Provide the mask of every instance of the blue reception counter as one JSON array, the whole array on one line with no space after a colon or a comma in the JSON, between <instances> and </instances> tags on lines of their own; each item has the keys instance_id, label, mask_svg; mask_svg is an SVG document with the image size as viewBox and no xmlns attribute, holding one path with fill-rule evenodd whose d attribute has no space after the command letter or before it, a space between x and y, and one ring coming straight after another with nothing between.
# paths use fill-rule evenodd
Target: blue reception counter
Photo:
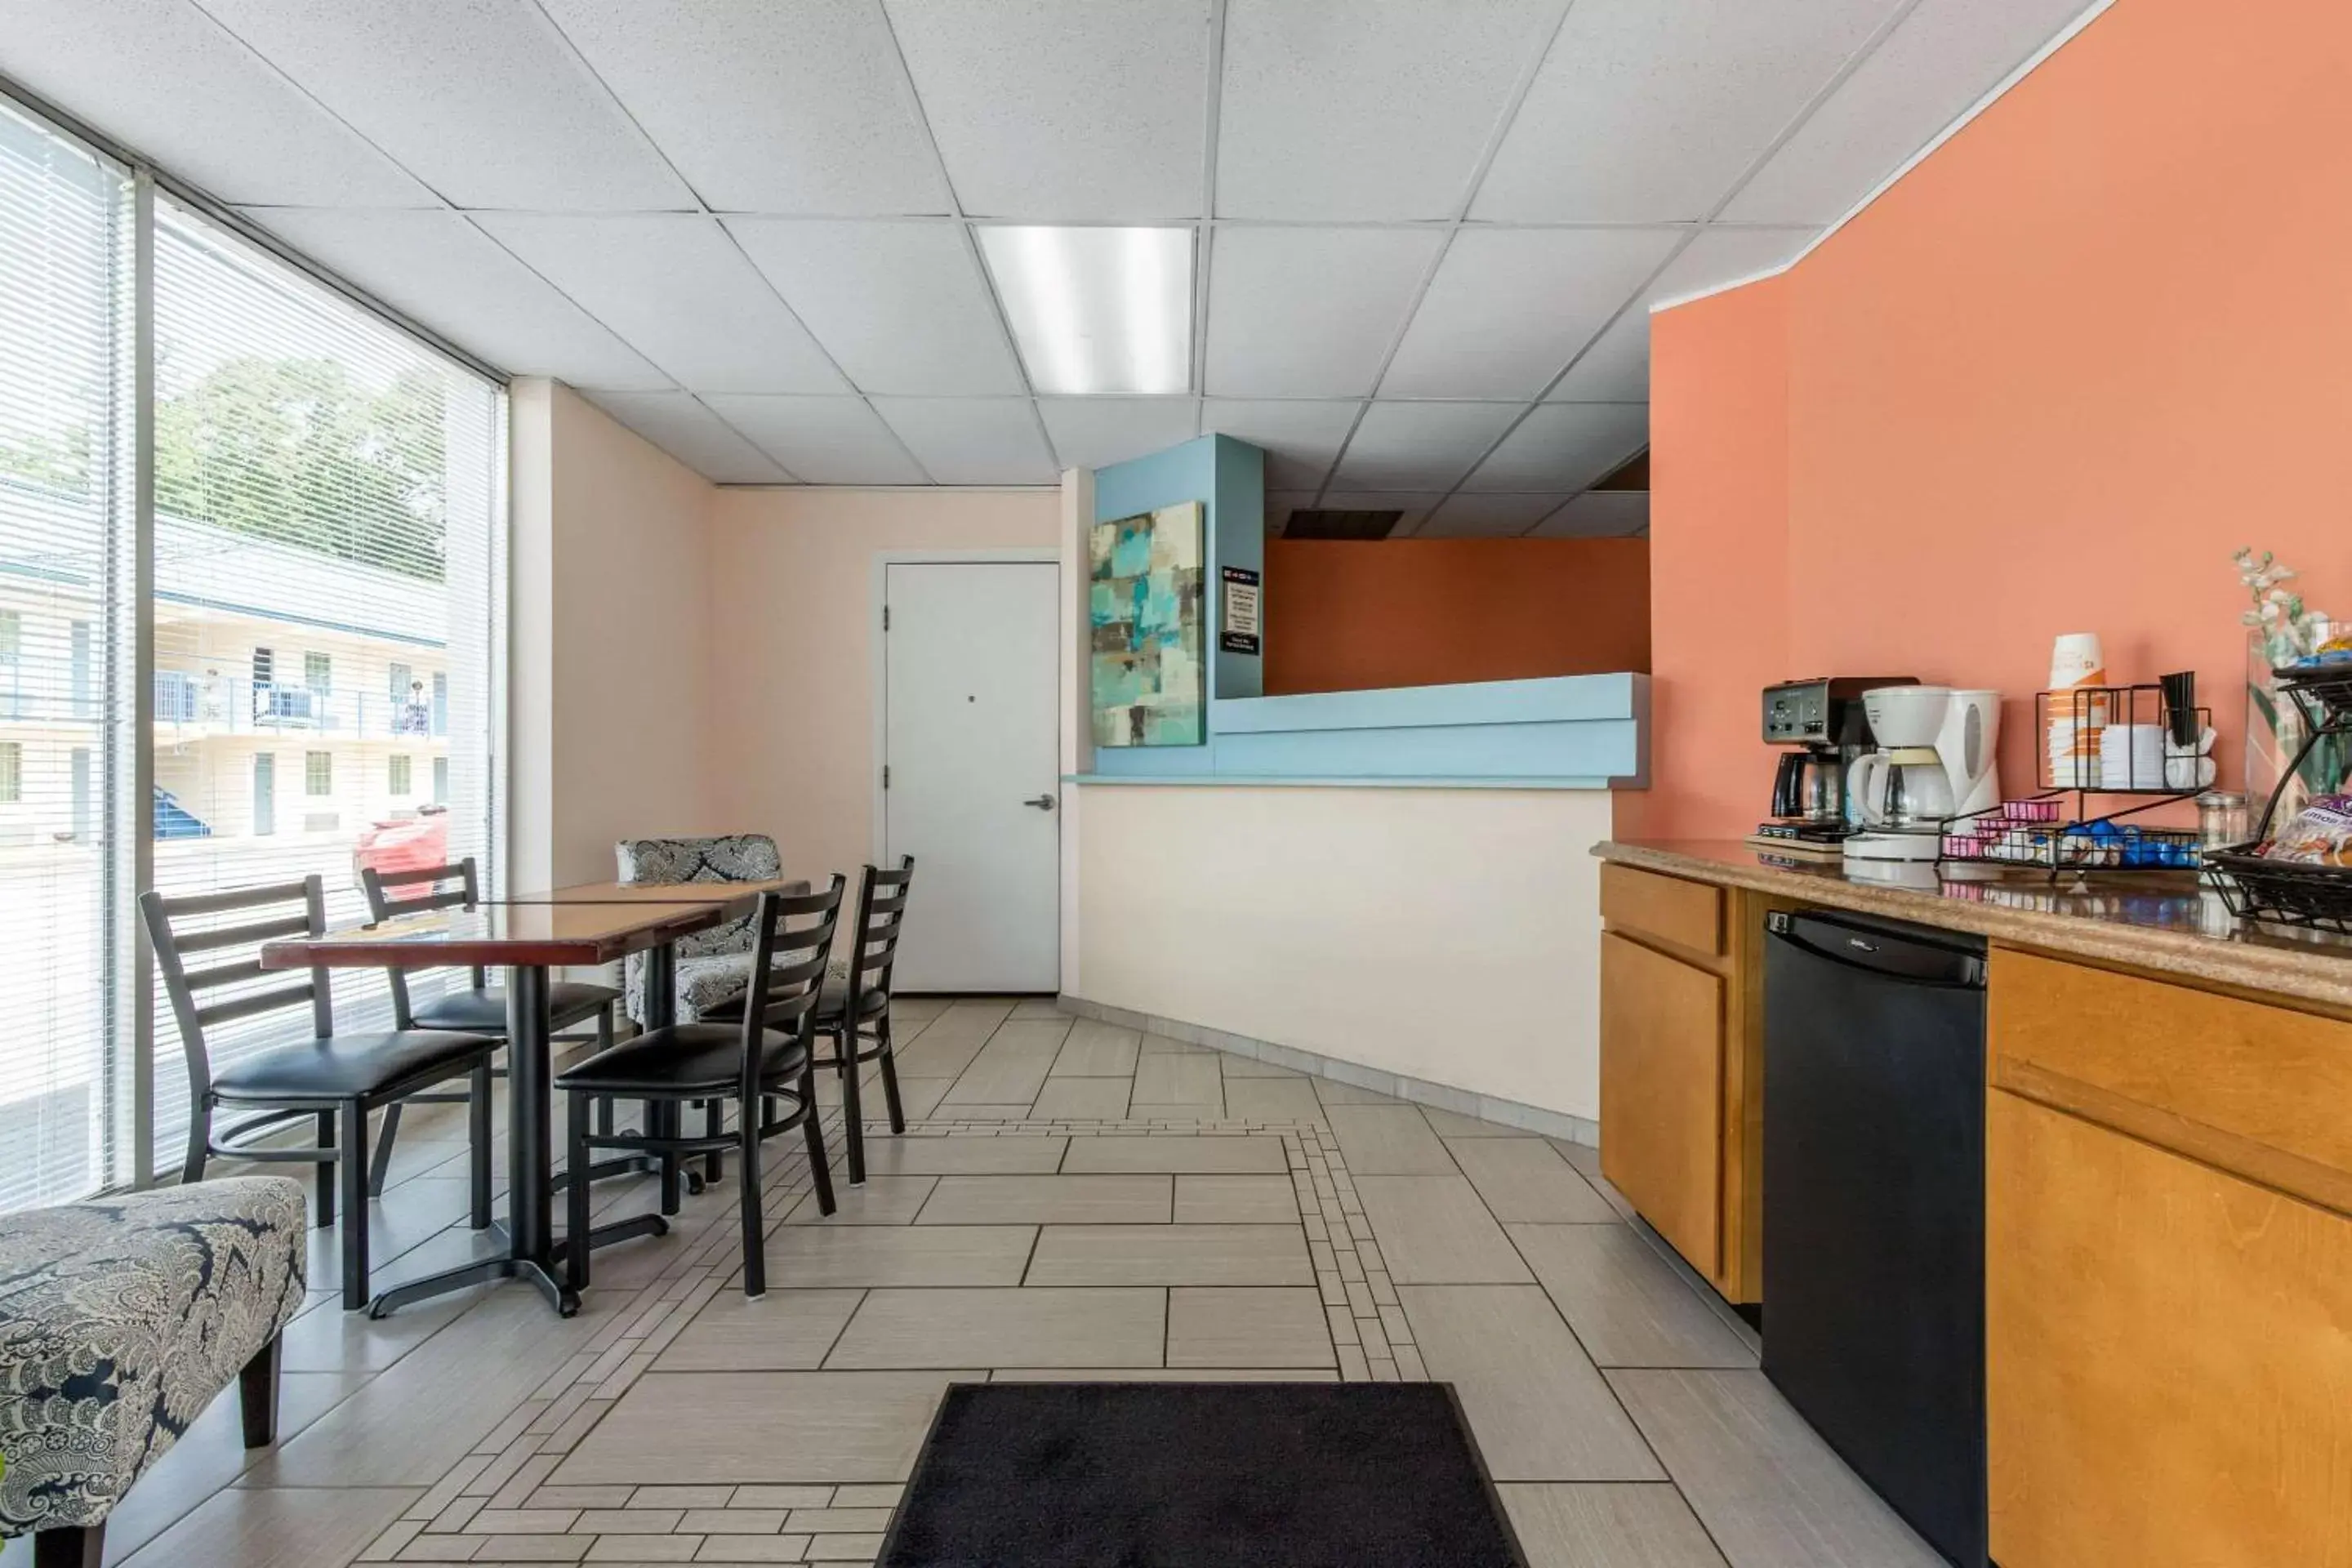
<instances>
[{"instance_id":1,"label":"blue reception counter","mask_svg":"<svg viewBox=\"0 0 2352 1568\"><path fill-rule=\"evenodd\" d=\"M1094 749L1092 772L1071 775L1074 782L1094 784L1315 784L1575 789L1639 787L1647 784L1649 678L1637 672L1210 700L1206 744L1179 748Z\"/></svg>"}]
</instances>

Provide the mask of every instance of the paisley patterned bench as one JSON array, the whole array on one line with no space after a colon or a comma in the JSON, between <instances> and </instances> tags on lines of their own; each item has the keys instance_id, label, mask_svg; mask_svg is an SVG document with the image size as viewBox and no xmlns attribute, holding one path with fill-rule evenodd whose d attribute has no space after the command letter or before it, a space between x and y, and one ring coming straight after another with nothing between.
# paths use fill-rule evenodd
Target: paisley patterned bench
<instances>
[{"instance_id":1,"label":"paisley patterned bench","mask_svg":"<svg viewBox=\"0 0 2352 1568\"><path fill-rule=\"evenodd\" d=\"M34 1533L37 1568L99 1568L106 1518L133 1482L163 1456L224 1386L240 1381L246 1445L260 1447L275 1440L278 1334L305 1301L307 1222L303 1191L298 1181L274 1176L220 1180L0 1216L0 1537Z\"/></svg>"}]
</instances>

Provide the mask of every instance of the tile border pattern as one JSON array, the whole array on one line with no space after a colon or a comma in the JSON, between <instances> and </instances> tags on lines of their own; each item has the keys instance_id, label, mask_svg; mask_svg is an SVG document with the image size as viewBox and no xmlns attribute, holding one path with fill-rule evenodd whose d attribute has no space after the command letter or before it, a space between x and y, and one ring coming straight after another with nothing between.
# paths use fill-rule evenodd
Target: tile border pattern
<instances>
[{"instance_id":1,"label":"tile border pattern","mask_svg":"<svg viewBox=\"0 0 2352 1568\"><path fill-rule=\"evenodd\" d=\"M358 1556L358 1563L872 1563L903 1487L832 1484L548 1486L548 1478L659 1355L740 1272L738 1231L730 1212L711 1217L656 1279L635 1291L578 1353L519 1405ZM910 1122L905 1138L1250 1136L1280 1139L1342 1381L1421 1381L1427 1375L1393 1283L1335 1140L1318 1121L1266 1120L972 1121L947 1117ZM761 1202L771 1233L811 1189L809 1164L795 1152L769 1166ZM839 1147L839 1110L825 1118ZM888 1137L887 1123L875 1122L869 1135Z\"/></svg>"},{"instance_id":2,"label":"tile border pattern","mask_svg":"<svg viewBox=\"0 0 2352 1568\"><path fill-rule=\"evenodd\" d=\"M1389 1097L1597 1149L1601 1133L1597 1122L1573 1115L1368 1067L1299 1048L1094 1001L1065 992L1055 1001L1066 1013L1243 1057L1379 1092Z\"/></svg>"}]
</instances>

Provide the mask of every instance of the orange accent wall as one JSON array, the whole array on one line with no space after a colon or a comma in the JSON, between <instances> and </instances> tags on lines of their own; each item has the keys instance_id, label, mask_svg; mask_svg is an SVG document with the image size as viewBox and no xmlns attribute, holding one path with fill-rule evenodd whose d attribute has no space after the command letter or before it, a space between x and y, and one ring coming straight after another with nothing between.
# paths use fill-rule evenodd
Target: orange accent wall
<instances>
[{"instance_id":1,"label":"orange accent wall","mask_svg":"<svg viewBox=\"0 0 2352 1568\"><path fill-rule=\"evenodd\" d=\"M1641 539L1463 539L1358 542L1267 540L1265 571L1265 689L1267 695L1647 669L1650 657L1649 546Z\"/></svg>"},{"instance_id":2,"label":"orange accent wall","mask_svg":"<svg viewBox=\"0 0 2352 1568\"><path fill-rule=\"evenodd\" d=\"M2300 586L2315 606L2352 616L2352 8L2333 0L2282 0L2256 26L2201 0L2130 0L2105 14L1785 276L1653 317L1653 535L1657 712L1652 792L1619 795L1619 831L1654 836L1731 834L1753 826L1769 784L1756 739L1755 690L1777 678L1885 669L2004 690L2003 784L2029 788L2036 763L2031 704L2056 633L2097 630L2116 680L2193 667L2220 731L2223 784L2242 781L2244 646L2231 550L2268 547L2305 572ZM1723 607L1744 601L1737 634L1724 635Z\"/></svg>"}]
</instances>

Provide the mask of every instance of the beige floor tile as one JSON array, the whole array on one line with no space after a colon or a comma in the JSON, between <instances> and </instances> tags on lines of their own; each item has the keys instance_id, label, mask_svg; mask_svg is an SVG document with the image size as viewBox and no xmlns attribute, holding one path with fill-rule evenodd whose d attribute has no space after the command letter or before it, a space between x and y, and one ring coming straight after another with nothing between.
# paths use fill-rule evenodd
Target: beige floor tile
<instances>
[{"instance_id":1,"label":"beige floor tile","mask_svg":"<svg viewBox=\"0 0 2352 1568\"><path fill-rule=\"evenodd\" d=\"M815 1194L809 1193L790 1211L785 1223L794 1225L909 1225L930 1195L938 1178L928 1175L882 1175L873 1173L871 1165L865 1184L855 1186L836 1178L835 1188L836 1205L834 1215L823 1215ZM873 1160L878 1140L867 1140L868 1162Z\"/></svg>"},{"instance_id":2,"label":"beige floor tile","mask_svg":"<svg viewBox=\"0 0 2352 1568\"><path fill-rule=\"evenodd\" d=\"M1336 1364L1329 1325L1318 1291L1311 1288L1187 1288L1169 1291L1167 1359L1171 1366L1209 1367L1328 1367Z\"/></svg>"},{"instance_id":3,"label":"beige floor tile","mask_svg":"<svg viewBox=\"0 0 2352 1568\"><path fill-rule=\"evenodd\" d=\"M766 1269L772 1288L971 1286L1018 1284L1033 1242L1034 1227L1026 1226L785 1226L778 1227L766 1243Z\"/></svg>"},{"instance_id":4,"label":"beige floor tile","mask_svg":"<svg viewBox=\"0 0 2352 1568\"><path fill-rule=\"evenodd\" d=\"M998 1104L946 1100L936 1110L934 1120L961 1121L1013 1123L1035 1121L1031 1101L1025 1100L1016 1103Z\"/></svg>"},{"instance_id":5,"label":"beige floor tile","mask_svg":"<svg viewBox=\"0 0 2352 1568\"><path fill-rule=\"evenodd\" d=\"M812 1370L819 1367L859 1302L861 1290L777 1289L772 1273L772 1289L762 1300L749 1300L738 1289L720 1290L653 1363L656 1372L750 1370Z\"/></svg>"},{"instance_id":6,"label":"beige floor tile","mask_svg":"<svg viewBox=\"0 0 2352 1568\"><path fill-rule=\"evenodd\" d=\"M1298 1215L1297 1198L1289 1176L1250 1174L1239 1175L1188 1174L1176 1176L1172 1219L1179 1223L1296 1224Z\"/></svg>"},{"instance_id":7,"label":"beige floor tile","mask_svg":"<svg viewBox=\"0 0 2352 1568\"><path fill-rule=\"evenodd\" d=\"M1050 1020L1061 1022L1067 1026L1073 1016L1064 1013L1056 1001L1050 997L1024 999L1015 1003L1008 1021Z\"/></svg>"},{"instance_id":8,"label":"beige floor tile","mask_svg":"<svg viewBox=\"0 0 2352 1568\"><path fill-rule=\"evenodd\" d=\"M1303 1079L1305 1075L1295 1069L1257 1058L1229 1052L1223 1055L1222 1063L1223 1074L1228 1080L1239 1078L1286 1079Z\"/></svg>"},{"instance_id":9,"label":"beige floor tile","mask_svg":"<svg viewBox=\"0 0 2352 1568\"><path fill-rule=\"evenodd\" d=\"M1049 1077L1032 1109L1034 1120L1118 1121L1127 1117L1129 1101L1130 1080L1123 1077Z\"/></svg>"},{"instance_id":10,"label":"beige floor tile","mask_svg":"<svg viewBox=\"0 0 2352 1568\"><path fill-rule=\"evenodd\" d=\"M1430 1129L1419 1108L1413 1106L1335 1105L1325 1112L1351 1173L1358 1176L1386 1174L1418 1175L1454 1175L1457 1169L1444 1142Z\"/></svg>"},{"instance_id":11,"label":"beige floor tile","mask_svg":"<svg viewBox=\"0 0 2352 1568\"><path fill-rule=\"evenodd\" d=\"M1755 1367L1757 1357L1641 1237L1624 1225L1513 1225L1505 1229L1596 1363L1604 1367Z\"/></svg>"},{"instance_id":12,"label":"beige floor tile","mask_svg":"<svg viewBox=\"0 0 2352 1568\"><path fill-rule=\"evenodd\" d=\"M1451 1143L1452 1153L1497 1220L1516 1222L1601 1224L1617 1222L1617 1213L1540 1137L1462 1139Z\"/></svg>"},{"instance_id":13,"label":"beige floor tile","mask_svg":"<svg viewBox=\"0 0 2352 1568\"><path fill-rule=\"evenodd\" d=\"M1422 1111L1434 1131L1446 1138L1528 1136L1524 1130L1424 1105Z\"/></svg>"},{"instance_id":14,"label":"beige floor tile","mask_svg":"<svg viewBox=\"0 0 2352 1568\"><path fill-rule=\"evenodd\" d=\"M833 1369L916 1369L978 1365L1156 1365L1161 1362L1167 1329L1165 1292L1156 1289L1034 1289L877 1290L869 1293L825 1363Z\"/></svg>"},{"instance_id":15,"label":"beige floor tile","mask_svg":"<svg viewBox=\"0 0 2352 1568\"><path fill-rule=\"evenodd\" d=\"M1097 1135L1073 1139L1062 1169L1066 1173L1107 1172L1161 1172L1180 1173L1271 1173L1287 1172L1287 1160L1279 1136Z\"/></svg>"},{"instance_id":16,"label":"beige floor tile","mask_svg":"<svg viewBox=\"0 0 2352 1568\"><path fill-rule=\"evenodd\" d=\"M991 1380L997 1382L1337 1382L1338 1372L1326 1368L1012 1368L996 1370Z\"/></svg>"},{"instance_id":17,"label":"beige floor tile","mask_svg":"<svg viewBox=\"0 0 2352 1568\"><path fill-rule=\"evenodd\" d=\"M1207 1054L1210 1048L1166 1035L1146 1031L1141 1037L1140 1053L1146 1056L1161 1054L1170 1055Z\"/></svg>"},{"instance_id":18,"label":"beige floor tile","mask_svg":"<svg viewBox=\"0 0 2352 1568\"><path fill-rule=\"evenodd\" d=\"M342 1310L339 1293L299 1316L281 1332L282 1364L287 1371L338 1371L349 1369L382 1369L398 1361L484 1298L488 1289L462 1292L416 1305L382 1320ZM383 1289L393 1278L389 1270L373 1288Z\"/></svg>"},{"instance_id":19,"label":"beige floor tile","mask_svg":"<svg viewBox=\"0 0 2352 1568\"><path fill-rule=\"evenodd\" d=\"M1935 1568L1942 1562L1830 1449L1759 1372L1623 1370L1607 1375L1717 1543L1738 1568Z\"/></svg>"},{"instance_id":20,"label":"beige floor tile","mask_svg":"<svg viewBox=\"0 0 2352 1568\"><path fill-rule=\"evenodd\" d=\"M989 1032L970 1026L957 1027L953 1020L944 1016L929 1026L910 1042L894 1041L894 1058L901 1079L943 1078L952 1079L966 1069L986 1044Z\"/></svg>"},{"instance_id":21,"label":"beige floor tile","mask_svg":"<svg viewBox=\"0 0 2352 1568\"><path fill-rule=\"evenodd\" d=\"M960 1077L941 1103L950 1109L959 1103L1027 1106L1036 1098L1068 1032L1068 1023L1007 1023L990 1039Z\"/></svg>"},{"instance_id":22,"label":"beige floor tile","mask_svg":"<svg viewBox=\"0 0 2352 1568\"><path fill-rule=\"evenodd\" d=\"M1406 1103L1394 1096L1333 1079L1318 1076L1311 1080L1325 1106L1360 1104L1381 1105L1396 1105Z\"/></svg>"},{"instance_id":23,"label":"beige floor tile","mask_svg":"<svg viewBox=\"0 0 2352 1568\"><path fill-rule=\"evenodd\" d=\"M866 1144L868 1172L873 1174L1051 1173L1061 1166L1067 1139L1056 1136L1000 1136L991 1137L931 1135L898 1138L868 1138Z\"/></svg>"},{"instance_id":24,"label":"beige floor tile","mask_svg":"<svg viewBox=\"0 0 2352 1568\"><path fill-rule=\"evenodd\" d=\"M1496 1480L1649 1480L1664 1479L1655 1458L1541 1290L1532 1286L1404 1287L1399 1291L1420 1352L1433 1379L1454 1383L1490 1472Z\"/></svg>"},{"instance_id":25,"label":"beige floor tile","mask_svg":"<svg viewBox=\"0 0 2352 1568\"><path fill-rule=\"evenodd\" d=\"M944 1014L952 1004L952 997L901 995L893 997L890 1007L894 1027L910 1030L919 1025L926 1024Z\"/></svg>"},{"instance_id":26,"label":"beige floor tile","mask_svg":"<svg viewBox=\"0 0 2352 1568\"><path fill-rule=\"evenodd\" d=\"M293 1489L230 1489L219 1491L124 1561L130 1568L177 1568L196 1564L235 1564L238 1568L320 1568L348 1563L423 1493L421 1489L325 1488Z\"/></svg>"},{"instance_id":27,"label":"beige floor tile","mask_svg":"<svg viewBox=\"0 0 2352 1568\"><path fill-rule=\"evenodd\" d=\"M1224 1092L1227 1116L1238 1120L1290 1121L1317 1121L1324 1119L1323 1106L1311 1083L1299 1077L1277 1078L1234 1076L1232 1069L1235 1058L1225 1060Z\"/></svg>"},{"instance_id":28,"label":"beige floor tile","mask_svg":"<svg viewBox=\"0 0 2352 1568\"><path fill-rule=\"evenodd\" d=\"M1219 1060L1213 1053L1181 1054L1155 1054L1147 1050L1139 1059L1131 1097L1134 1104L1198 1107L1209 1117L1222 1116L1224 1108Z\"/></svg>"},{"instance_id":29,"label":"beige floor tile","mask_svg":"<svg viewBox=\"0 0 2352 1568\"><path fill-rule=\"evenodd\" d=\"M1461 1176L1358 1176L1356 1188L1391 1275L1398 1284L1519 1283L1533 1278L1468 1181Z\"/></svg>"},{"instance_id":30,"label":"beige floor tile","mask_svg":"<svg viewBox=\"0 0 2352 1568\"><path fill-rule=\"evenodd\" d=\"M1052 1069L1052 1077L1130 1077L1134 1072L1139 1050L1139 1031L1082 1017L1075 1023Z\"/></svg>"},{"instance_id":31,"label":"beige floor tile","mask_svg":"<svg viewBox=\"0 0 2352 1568\"><path fill-rule=\"evenodd\" d=\"M985 1381L984 1371L877 1372L651 1373L642 1377L552 1473L554 1485L626 1481L648 1484L823 1482L888 1483L904 1481L948 1383Z\"/></svg>"},{"instance_id":32,"label":"beige floor tile","mask_svg":"<svg viewBox=\"0 0 2352 1568\"><path fill-rule=\"evenodd\" d=\"M1161 1226L1108 1225L1105 1226L1048 1226L1042 1228L1025 1280L1032 1285L1309 1285L1315 1280L1303 1234L1297 1226L1165 1225Z\"/></svg>"},{"instance_id":33,"label":"beige floor tile","mask_svg":"<svg viewBox=\"0 0 2352 1568\"><path fill-rule=\"evenodd\" d=\"M1725 1568L1724 1561L1688 1507L1672 1485L1612 1483L1505 1483L1496 1488L1531 1568Z\"/></svg>"},{"instance_id":34,"label":"beige floor tile","mask_svg":"<svg viewBox=\"0 0 2352 1568\"><path fill-rule=\"evenodd\" d=\"M952 1077L916 1078L901 1075L900 1083L902 1113L908 1121L921 1121L931 1117L953 1082ZM878 1093L865 1108L870 1121L879 1121L884 1114Z\"/></svg>"},{"instance_id":35,"label":"beige floor tile","mask_svg":"<svg viewBox=\"0 0 2352 1568\"><path fill-rule=\"evenodd\" d=\"M980 1175L943 1177L918 1219L919 1225L986 1225L1166 1223L1171 1216L1171 1178L1166 1174L1127 1174L1079 1175Z\"/></svg>"}]
</instances>

